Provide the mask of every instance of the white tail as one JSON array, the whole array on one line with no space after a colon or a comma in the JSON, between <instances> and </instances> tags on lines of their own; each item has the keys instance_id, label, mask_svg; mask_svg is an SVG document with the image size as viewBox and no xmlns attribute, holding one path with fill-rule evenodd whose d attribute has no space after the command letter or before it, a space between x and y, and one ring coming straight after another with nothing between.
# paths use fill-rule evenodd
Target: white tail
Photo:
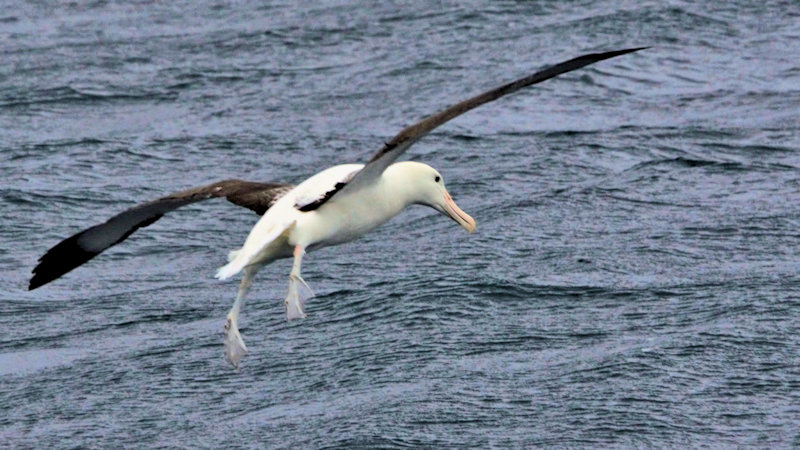
<instances>
[{"instance_id":1,"label":"white tail","mask_svg":"<svg viewBox=\"0 0 800 450\"><path fill-rule=\"evenodd\" d=\"M240 251L233 251L228 257L233 256L229 263L218 270L215 277L221 280L225 280L233 276L243 269L246 265L245 260L247 259L243 258L238 259L236 258L240 253ZM232 255L234 252L237 255Z\"/></svg>"},{"instance_id":2,"label":"white tail","mask_svg":"<svg viewBox=\"0 0 800 450\"><path fill-rule=\"evenodd\" d=\"M232 251L228 254L229 263L218 270L215 276L221 280L225 280L235 275L247 266L251 264L256 264L263 260L263 255L259 256L266 247L295 225L295 221L292 221L287 224L271 228L267 233L261 234L258 228L260 223L252 230L250 235L241 249Z\"/></svg>"}]
</instances>

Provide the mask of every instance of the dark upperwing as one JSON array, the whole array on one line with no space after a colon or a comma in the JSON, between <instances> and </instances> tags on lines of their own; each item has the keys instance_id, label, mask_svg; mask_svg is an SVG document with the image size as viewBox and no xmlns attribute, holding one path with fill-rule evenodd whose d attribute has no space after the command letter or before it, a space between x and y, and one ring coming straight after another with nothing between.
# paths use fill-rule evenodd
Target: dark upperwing
<instances>
[{"instance_id":1,"label":"dark upperwing","mask_svg":"<svg viewBox=\"0 0 800 450\"><path fill-rule=\"evenodd\" d=\"M460 102L405 128L381 148L370 160L361 171L356 174L349 183L339 185L335 191L328 192L324 199L313 204L313 209L318 208L331 199L338 193L343 192L354 191L370 183L379 177L385 169L422 137L441 125L475 108L526 87L597 62L648 48L647 46L629 49L599 53L588 54L560 63ZM306 211L312 210L307 207Z\"/></svg>"},{"instance_id":2,"label":"dark upperwing","mask_svg":"<svg viewBox=\"0 0 800 450\"><path fill-rule=\"evenodd\" d=\"M205 200L222 197L235 204L250 209L261 216L281 197L292 189L293 185L260 183L232 179L173 193L155 200L135 206L111 218L106 222L86 229L62 241L50 249L39 259L39 263L32 271L33 275L29 285L29 290L33 290L58 278L90 260L107 249L121 242L138 229L150 225L167 213L183 206Z\"/></svg>"}]
</instances>

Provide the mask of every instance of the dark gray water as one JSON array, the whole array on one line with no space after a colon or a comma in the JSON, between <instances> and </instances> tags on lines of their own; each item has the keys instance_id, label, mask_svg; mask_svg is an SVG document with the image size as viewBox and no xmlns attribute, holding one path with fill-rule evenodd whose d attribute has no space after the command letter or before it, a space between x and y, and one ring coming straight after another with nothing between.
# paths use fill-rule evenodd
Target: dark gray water
<instances>
[{"instance_id":1,"label":"dark gray water","mask_svg":"<svg viewBox=\"0 0 800 450\"><path fill-rule=\"evenodd\" d=\"M252 2L75 2L5 2L0 15L0 447L258 447L775 446L800 446L800 8L796 2L690 2L632 1L403 3L328 2L322 6ZM643 45L654 48L595 65L478 109L444 126L415 146L409 156L440 169L454 197L479 223L473 236L428 209L415 207L358 242L308 255L303 276L317 292L304 321L286 323L281 305L291 261L279 261L261 272L241 320L249 352L238 374L223 361L221 331L237 285L212 279L230 249L240 246L258 216L219 200L181 209L63 278L32 293L25 290L35 260L59 240L135 204L173 191L226 178L296 182L331 164L363 161L403 126L448 104L555 62L590 52Z\"/></svg>"}]
</instances>

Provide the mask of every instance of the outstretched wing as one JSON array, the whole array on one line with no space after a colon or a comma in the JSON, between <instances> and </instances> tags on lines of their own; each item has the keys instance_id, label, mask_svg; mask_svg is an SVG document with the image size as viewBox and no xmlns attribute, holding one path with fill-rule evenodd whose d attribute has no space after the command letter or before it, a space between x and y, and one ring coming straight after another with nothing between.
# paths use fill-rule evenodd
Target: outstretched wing
<instances>
[{"instance_id":1,"label":"outstretched wing","mask_svg":"<svg viewBox=\"0 0 800 450\"><path fill-rule=\"evenodd\" d=\"M361 171L356 174L349 183L338 185L335 191L327 193L323 201L317 202L313 205L316 209L329 200L338 193L343 192L354 191L372 182L380 176L384 170L417 141L437 127L475 108L526 87L603 60L630 53L647 48L647 47L636 48L600 53L588 54L563 62L458 103L405 128L381 148L370 160Z\"/></svg>"},{"instance_id":2,"label":"outstretched wing","mask_svg":"<svg viewBox=\"0 0 800 450\"><path fill-rule=\"evenodd\" d=\"M29 290L35 289L58 278L93 258L107 249L121 242L138 229L152 224L168 212L189 204L213 198L225 197L231 202L262 215L281 197L294 187L287 184L272 184L252 182L231 179L204 186L173 193L155 200L135 206L113 217L105 222L82 231L62 241L50 249L39 259L39 263L32 271L33 275L29 285Z\"/></svg>"}]
</instances>

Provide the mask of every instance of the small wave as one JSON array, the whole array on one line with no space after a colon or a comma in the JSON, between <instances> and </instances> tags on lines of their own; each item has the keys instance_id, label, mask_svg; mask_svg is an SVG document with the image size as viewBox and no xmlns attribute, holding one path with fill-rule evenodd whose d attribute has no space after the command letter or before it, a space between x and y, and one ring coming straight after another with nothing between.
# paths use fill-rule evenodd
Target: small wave
<instances>
[{"instance_id":1,"label":"small wave","mask_svg":"<svg viewBox=\"0 0 800 450\"><path fill-rule=\"evenodd\" d=\"M660 159L647 161L637 164L625 171L635 171L643 168L659 166L678 167L684 167L688 168L701 167L723 164L723 163L717 161L698 159L683 157L675 157L677 158Z\"/></svg>"},{"instance_id":2,"label":"small wave","mask_svg":"<svg viewBox=\"0 0 800 450\"><path fill-rule=\"evenodd\" d=\"M26 107L39 105L60 104L75 104L97 102L136 101L152 101L173 100L177 98L177 93L170 91L152 91L131 89L91 87L79 88L67 86L46 89L34 90L23 96L9 96L0 100L0 108Z\"/></svg>"},{"instance_id":3,"label":"small wave","mask_svg":"<svg viewBox=\"0 0 800 450\"><path fill-rule=\"evenodd\" d=\"M650 199L638 198L620 195L607 194L606 197L612 199L637 204L659 206L664 206L686 208L696 208L703 206L700 204L681 203L674 201L662 201Z\"/></svg>"},{"instance_id":4,"label":"small wave","mask_svg":"<svg viewBox=\"0 0 800 450\"><path fill-rule=\"evenodd\" d=\"M60 152L68 148L76 147L80 148L87 147L96 147L111 144L119 144L123 142L118 140L89 137L90 138L68 139L60 139L30 144L16 149L11 154L9 160L13 161L31 158L41 159L45 152L52 154Z\"/></svg>"}]
</instances>

